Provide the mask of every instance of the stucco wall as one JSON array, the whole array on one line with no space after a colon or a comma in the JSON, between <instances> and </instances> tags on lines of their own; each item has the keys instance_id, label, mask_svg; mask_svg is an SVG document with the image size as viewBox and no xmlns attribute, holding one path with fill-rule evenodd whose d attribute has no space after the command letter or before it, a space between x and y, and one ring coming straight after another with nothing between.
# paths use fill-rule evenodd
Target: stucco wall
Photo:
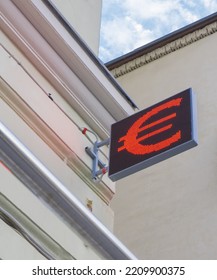
<instances>
[{"instance_id":1,"label":"stucco wall","mask_svg":"<svg viewBox=\"0 0 217 280\"><path fill-rule=\"evenodd\" d=\"M71 25L87 44L94 52L96 54L98 54L99 46L99 40L100 30L101 18L102 0L63 0L65 1L59 0L51 0L55 4L59 11Z\"/></svg>"},{"instance_id":2,"label":"stucco wall","mask_svg":"<svg viewBox=\"0 0 217 280\"><path fill-rule=\"evenodd\" d=\"M216 124L217 116L217 83L216 74L217 58L216 54L217 32L209 36L134 70L117 79L126 91L135 101L141 109L145 108L190 87L195 91L197 100L199 145L195 148L128 177L117 182L117 192L112 205L115 211L115 232L118 236L139 258L146 259L217 259L217 206L216 202L217 198L217 128Z\"/></svg>"},{"instance_id":3,"label":"stucco wall","mask_svg":"<svg viewBox=\"0 0 217 280\"><path fill-rule=\"evenodd\" d=\"M113 225L113 212L108 204L105 197L101 194L102 188L98 183L94 192L94 183L91 177L91 173L92 161L85 152L85 146L91 146L96 137L85 137L79 128L88 127L87 123L81 117L60 95L58 91L46 80L10 40L3 34L1 34L3 45L0 49L0 54L2 65L1 69L0 90L0 120L54 175L59 180L63 183L66 188L88 208L88 202L92 204L92 213L108 228L112 231ZM54 212L46 206L17 179L11 172L4 168L0 160L0 192L16 205L19 210L23 212L29 217L72 255L75 259L98 259L103 258L88 245L81 235L75 233L73 229L68 227L63 220L56 216ZM43 258L27 241L18 236L12 227L10 227L0 220L0 233L1 237L0 244L1 258L6 259L38 259ZM74 164L80 156L88 169L88 171L82 166L75 166ZM45 94L47 91L52 92L53 101ZM61 146L68 141L68 152ZM49 140L50 134L55 135L56 139ZM20 253L20 247L24 249Z\"/></svg>"}]
</instances>

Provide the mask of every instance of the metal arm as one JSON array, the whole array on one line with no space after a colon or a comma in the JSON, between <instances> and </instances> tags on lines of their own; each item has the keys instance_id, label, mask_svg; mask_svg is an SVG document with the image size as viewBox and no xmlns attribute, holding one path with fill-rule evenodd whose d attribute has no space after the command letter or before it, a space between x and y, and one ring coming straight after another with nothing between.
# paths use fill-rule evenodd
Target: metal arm
<instances>
[{"instance_id":1,"label":"metal arm","mask_svg":"<svg viewBox=\"0 0 217 280\"><path fill-rule=\"evenodd\" d=\"M85 150L88 155L93 159L92 170L92 178L95 180L97 180L98 176L103 175L108 171L108 166L102 162L99 158L98 154L99 148L105 145L109 145L110 139L111 138L109 138L105 140L100 142L96 141L94 144L92 150L90 147L86 147ZM100 169L97 168L99 167Z\"/></svg>"}]
</instances>

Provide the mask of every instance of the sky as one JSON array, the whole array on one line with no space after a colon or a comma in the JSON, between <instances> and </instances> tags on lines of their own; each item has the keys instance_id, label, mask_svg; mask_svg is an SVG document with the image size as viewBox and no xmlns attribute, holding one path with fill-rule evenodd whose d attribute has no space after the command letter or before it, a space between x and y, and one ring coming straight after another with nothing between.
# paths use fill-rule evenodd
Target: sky
<instances>
[{"instance_id":1,"label":"sky","mask_svg":"<svg viewBox=\"0 0 217 280\"><path fill-rule=\"evenodd\" d=\"M131 51L165 35L211 14L217 11L217 0L102 0L103 4L102 12L101 33L99 56L104 63L112 60Z\"/></svg>"}]
</instances>

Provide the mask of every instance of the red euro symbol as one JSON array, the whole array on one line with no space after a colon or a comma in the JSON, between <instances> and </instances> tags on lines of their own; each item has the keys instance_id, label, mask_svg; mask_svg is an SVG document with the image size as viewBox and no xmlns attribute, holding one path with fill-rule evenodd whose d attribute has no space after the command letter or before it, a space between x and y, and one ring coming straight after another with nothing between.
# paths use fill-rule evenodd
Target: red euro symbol
<instances>
[{"instance_id":1,"label":"red euro symbol","mask_svg":"<svg viewBox=\"0 0 217 280\"><path fill-rule=\"evenodd\" d=\"M159 124L176 117L176 113L173 113L162 118L149 124L145 125L145 122L151 117L155 115L164 110L168 109L172 107L179 107L183 98L177 98L167 102L152 109L145 114L141 117L130 127L125 136L119 138L118 142L124 142L122 146L118 148L118 153L126 149L130 153L136 155L143 155L148 154L159 151L170 146L171 144L175 143L181 139L181 130L179 130L167 139L158 142L158 143L146 145L140 144L140 142L146 139L172 128L172 124L169 124L161 128L140 137L138 137L138 133Z\"/></svg>"}]
</instances>

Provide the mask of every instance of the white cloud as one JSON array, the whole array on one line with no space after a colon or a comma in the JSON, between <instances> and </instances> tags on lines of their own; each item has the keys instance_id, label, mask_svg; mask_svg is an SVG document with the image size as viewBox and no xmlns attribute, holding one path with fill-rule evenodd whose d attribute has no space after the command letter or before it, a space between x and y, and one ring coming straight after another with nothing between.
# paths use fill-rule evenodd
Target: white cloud
<instances>
[{"instance_id":1,"label":"white cloud","mask_svg":"<svg viewBox=\"0 0 217 280\"><path fill-rule=\"evenodd\" d=\"M168 0L125 0L123 6L126 12L130 14L134 18L138 18L136 19L144 21L150 20L155 21L155 24L160 24L162 29L162 24L167 28L171 26L175 23L179 24L183 23L188 23L197 20L198 17L195 14L189 7L195 7L195 1Z\"/></svg>"},{"instance_id":2,"label":"white cloud","mask_svg":"<svg viewBox=\"0 0 217 280\"><path fill-rule=\"evenodd\" d=\"M199 19L217 10L217 0L103 0L103 13L101 33L101 39L100 56L103 61L107 61L124 54L153 40L158 38Z\"/></svg>"},{"instance_id":3,"label":"white cloud","mask_svg":"<svg viewBox=\"0 0 217 280\"><path fill-rule=\"evenodd\" d=\"M202 2L204 5L206 9L207 9L212 13L217 11L217 1L215 0L202 0Z\"/></svg>"},{"instance_id":4,"label":"white cloud","mask_svg":"<svg viewBox=\"0 0 217 280\"><path fill-rule=\"evenodd\" d=\"M100 53L103 53L104 59L107 59L109 55L113 55L116 53L126 53L150 41L154 38L152 33L149 29L145 29L140 23L136 21L132 18L128 16L121 18L115 18L111 21L107 21L102 27L101 31L101 35L103 36L104 43L111 52L106 52L105 47L101 48Z\"/></svg>"},{"instance_id":5,"label":"white cloud","mask_svg":"<svg viewBox=\"0 0 217 280\"><path fill-rule=\"evenodd\" d=\"M165 20L167 19L167 15L173 11L177 4L177 0L172 0L174 1L168 0L139 0L126 0L124 1L123 2L123 8L131 15L140 19L146 20L156 18L160 18L161 20Z\"/></svg>"}]
</instances>

